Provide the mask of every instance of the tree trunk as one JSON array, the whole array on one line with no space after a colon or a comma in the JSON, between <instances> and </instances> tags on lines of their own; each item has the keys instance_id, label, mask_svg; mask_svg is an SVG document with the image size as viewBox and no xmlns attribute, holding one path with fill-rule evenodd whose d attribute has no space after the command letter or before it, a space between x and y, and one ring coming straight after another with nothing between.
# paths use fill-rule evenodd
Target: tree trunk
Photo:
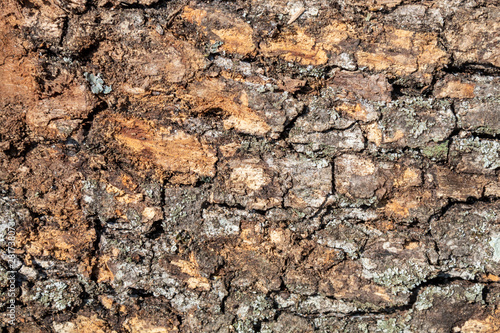
<instances>
[{"instance_id":1,"label":"tree trunk","mask_svg":"<svg viewBox=\"0 0 500 333\"><path fill-rule=\"evenodd\" d=\"M418 2L406 0L204 1L124 0L4 0L0 5L0 175L1 294L2 326L6 332L398 332L500 332L500 6L493 0L442 0Z\"/></svg>"}]
</instances>

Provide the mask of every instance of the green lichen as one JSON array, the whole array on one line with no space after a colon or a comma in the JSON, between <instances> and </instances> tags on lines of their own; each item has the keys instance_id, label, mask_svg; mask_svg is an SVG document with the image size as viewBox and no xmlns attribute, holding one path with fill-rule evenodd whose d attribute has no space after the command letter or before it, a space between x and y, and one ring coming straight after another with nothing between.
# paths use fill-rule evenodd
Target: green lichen
<instances>
[{"instance_id":1,"label":"green lichen","mask_svg":"<svg viewBox=\"0 0 500 333\"><path fill-rule=\"evenodd\" d=\"M327 74L324 68L318 66L314 66L310 65L306 67L298 67L298 73L302 76L306 76L318 78L326 78Z\"/></svg>"},{"instance_id":2,"label":"green lichen","mask_svg":"<svg viewBox=\"0 0 500 333\"><path fill-rule=\"evenodd\" d=\"M381 272L372 272L373 280L378 284L390 288L394 292L408 292L428 279L433 269L431 266L419 264L410 259L405 265L390 267Z\"/></svg>"},{"instance_id":3,"label":"green lichen","mask_svg":"<svg viewBox=\"0 0 500 333\"><path fill-rule=\"evenodd\" d=\"M236 298L239 304L239 306L236 312L239 318L243 320L247 320L251 321L255 323L274 317L276 312L273 308L273 304L271 300L266 296L262 294L254 295L256 294L237 293Z\"/></svg>"},{"instance_id":4,"label":"green lichen","mask_svg":"<svg viewBox=\"0 0 500 333\"><path fill-rule=\"evenodd\" d=\"M484 285L480 284L474 284L474 285L466 289L464 293L465 298L468 302L473 303L484 303L482 293L483 293Z\"/></svg>"},{"instance_id":5,"label":"green lichen","mask_svg":"<svg viewBox=\"0 0 500 333\"><path fill-rule=\"evenodd\" d=\"M302 212L295 208L292 208L291 211L297 216L302 219L303 218L307 215L303 212Z\"/></svg>"},{"instance_id":6,"label":"green lichen","mask_svg":"<svg viewBox=\"0 0 500 333\"><path fill-rule=\"evenodd\" d=\"M476 128L475 127L474 132L479 133L490 135L496 135L500 134L500 129L498 128L493 128L486 126L480 126Z\"/></svg>"},{"instance_id":7,"label":"green lichen","mask_svg":"<svg viewBox=\"0 0 500 333\"><path fill-rule=\"evenodd\" d=\"M454 127L455 118L450 108L448 103L436 102L433 98L412 97L395 100L381 107L380 111L383 117L379 125L386 137L390 138L401 132L405 134L405 141L407 146L415 148L428 142L438 142L444 140L451 132Z\"/></svg>"},{"instance_id":8,"label":"green lichen","mask_svg":"<svg viewBox=\"0 0 500 333\"><path fill-rule=\"evenodd\" d=\"M205 56L210 56L211 54L215 54L219 53L219 47L223 45L225 43L221 41L217 41L217 42L207 44L205 48Z\"/></svg>"},{"instance_id":9,"label":"green lichen","mask_svg":"<svg viewBox=\"0 0 500 333\"><path fill-rule=\"evenodd\" d=\"M62 281L58 281L48 280L50 281L45 281L38 284L32 289L33 293L31 296L31 300L39 302L44 306L53 308L60 311L70 308L79 302L79 295L81 291L81 287L78 285L69 285Z\"/></svg>"},{"instance_id":10,"label":"green lichen","mask_svg":"<svg viewBox=\"0 0 500 333\"><path fill-rule=\"evenodd\" d=\"M420 293L417 300L414 305L414 308L419 311L423 311L428 309L433 306L434 299L436 296L443 297L449 297L453 295L453 290L449 287L444 287L444 288L436 286L430 286Z\"/></svg>"},{"instance_id":11,"label":"green lichen","mask_svg":"<svg viewBox=\"0 0 500 333\"><path fill-rule=\"evenodd\" d=\"M444 160L447 158L448 152L448 140L438 144L432 144L432 143L423 148L421 151L424 156L432 160L436 161L440 160Z\"/></svg>"},{"instance_id":12,"label":"green lichen","mask_svg":"<svg viewBox=\"0 0 500 333\"><path fill-rule=\"evenodd\" d=\"M180 204L176 204L170 212L170 214L169 216L171 221L175 223L177 220L178 219L187 216L187 214L188 213L184 212L184 205Z\"/></svg>"},{"instance_id":13,"label":"green lichen","mask_svg":"<svg viewBox=\"0 0 500 333\"><path fill-rule=\"evenodd\" d=\"M232 325L234 329L237 333L254 333L255 331L253 327L254 327L254 325L252 321L248 320L238 320Z\"/></svg>"},{"instance_id":14,"label":"green lichen","mask_svg":"<svg viewBox=\"0 0 500 333\"><path fill-rule=\"evenodd\" d=\"M141 214L138 213L137 210L133 209L128 209L126 212L127 219L130 221L132 226L136 226L140 224L142 219Z\"/></svg>"},{"instance_id":15,"label":"green lichen","mask_svg":"<svg viewBox=\"0 0 500 333\"><path fill-rule=\"evenodd\" d=\"M242 141L239 149L241 152L255 154L264 154L270 152L271 152L273 147L271 142L266 139L262 139L253 137L252 138Z\"/></svg>"},{"instance_id":16,"label":"green lichen","mask_svg":"<svg viewBox=\"0 0 500 333\"><path fill-rule=\"evenodd\" d=\"M381 320L377 320L376 332L391 333L397 333L402 332L402 327L399 326L396 318L389 318L391 319Z\"/></svg>"},{"instance_id":17,"label":"green lichen","mask_svg":"<svg viewBox=\"0 0 500 333\"><path fill-rule=\"evenodd\" d=\"M375 195L370 198L350 198L342 194L336 193L335 193L332 198L335 203L337 203L338 207L343 208L358 208L364 206L370 207L372 206L376 206L378 202L378 199L376 195Z\"/></svg>"},{"instance_id":18,"label":"green lichen","mask_svg":"<svg viewBox=\"0 0 500 333\"><path fill-rule=\"evenodd\" d=\"M432 308L437 298L442 299L446 299L448 303L454 303L466 301L470 303L484 303L482 293L485 285L479 284L474 284L468 288L464 288L458 285L450 285L442 287L438 286L430 286L424 289L419 295L414 305L414 309L418 311L423 311Z\"/></svg>"},{"instance_id":19,"label":"green lichen","mask_svg":"<svg viewBox=\"0 0 500 333\"><path fill-rule=\"evenodd\" d=\"M205 183L211 183L212 181L212 177L208 176L203 176L200 178L200 182Z\"/></svg>"}]
</instances>

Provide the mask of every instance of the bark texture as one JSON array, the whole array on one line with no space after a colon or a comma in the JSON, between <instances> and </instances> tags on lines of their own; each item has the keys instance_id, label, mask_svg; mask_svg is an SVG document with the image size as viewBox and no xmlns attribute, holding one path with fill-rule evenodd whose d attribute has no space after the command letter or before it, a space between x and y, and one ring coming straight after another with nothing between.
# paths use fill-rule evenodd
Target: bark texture
<instances>
[{"instance_id":1,"label":"bark texture","mask_svg":"<svg viewBox=\"0 0 500 333\"><path fill-rule=\"evenodd\" d=\"M167 1L161 0L1 0L0 8L0 302L3 332L142 332L500 332L500 4L494 0L336 0ZM9 324L9 271L16 271L16 324ZM16 261L10 260L8 236L15 223Z\"/></svg>"}]
</instances>

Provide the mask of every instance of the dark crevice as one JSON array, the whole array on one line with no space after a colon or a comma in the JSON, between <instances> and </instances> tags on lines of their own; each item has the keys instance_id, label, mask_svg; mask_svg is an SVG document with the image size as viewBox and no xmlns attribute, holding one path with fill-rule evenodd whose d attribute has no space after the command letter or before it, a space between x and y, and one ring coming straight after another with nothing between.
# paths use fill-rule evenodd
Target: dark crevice
<instances>
[{"instance_id":1,"label":"dark crevice","mask_svg":"<svg viewBox=\"0 0 500 333\"><path fill-rule=\"evenodd\" d=\"M93 55L97 52L99 48L100 40L94 40L92 44L78 51L78 53L73 55L74 56L74 60L76 60L80 61L82 65L86 64L90 62L91 62Z\"/></svg>"},{"instance_id":2,"label":"dark crevice","mask_svg":"<svg viewBox=\"0 0 500 333\"><path fill-rule=\"evenodd\" d=\"M212 204L222 208L231 209L246 210L248 209L244 206L238 203L233 204L223 203L216 203ZM267 211L268 210L265 210L251 209L250 212L253 213L260 215L265 215Z\"/></svg>"},{"instance_id":3,"label":"dark crevice","mask_svg":"<svg viewBox=\"0 0 500 333\"><path fill-rule=\"evenodd\" d=\"M309 109L307 106L303 106L305 107L298 113L296 117L292 119L287 123L286 123L284 128L282 132L280 134L278 138L279 139L273 140L272 144L281 141L286 141L288 138L291 130L295 125L296 121L300 118L299 117L306 115L309 111Z\"/></svg>"},{"instance_id":4,"label":"dark crevice","mask_svg":"<svg viewBox=\"0 0 500 333\"><path fill-rule=\"evenodd\" d=\"M469 283L477 283L486 284L483 282L464 279L460 277L453 277L446 273L441 273L434 277L422 283L411 290L411 294L407 303L403 305L394 306L377 309L362 311L354 311L347 314L334 312L326 312L319 314L302 315L307 318L315 318L321 316L329 316L348 317L353 318L363 316L369 316L388 315L400 312L404 312L412 309L417 300L421 290L427 287L434 286L445 286L457 282L463 281ZM486 296L484 289L483 290L483 297Z\"/></svg>"},{"instance_id":5,"label":"dark crevice","mask_svg":"<svg viewBox=\"0 0 500 333\"><path fill-rule=\"evenodd\" d=\"M95 120L96 115L105 110L109 107L108 106L106 102L103 101L97 105L88 116L84 121L81 126L83 137L83 141L82 139L81 145L85 145L87 141L88 136L94 123L94 118Z\"/></svg>"},{"instance_id":6,"label":"dark crevice","mask_svg":"<svg viewBox=\"0 0 500 333\"><path fill-rule=\"evenodd\" d=\"M496 140L500 139L500 133L496 134L481 133L473 132L472 131L472 136L475 138L491 140Z\"/></svg>"},{"instance_id":7,"label":"dark crevice","mask_svg":"<svg viewBox=\"0 0 500 333\"><path fill-rule=\"evenodd\" d=\"M475 281L468 280L458 277L452 277L448 274L444 273L441 273L436 277L428 280L415 287L411 292L408 303L404 305L389 307L385 308L375 311L366 311L355 312L348 315L353 316L371 314L369 315L384 314L392 314L398 312L402 312L410 310L413 307L417 300L420 292L423 289L430 286L442 286L449 285L457 281L464 281L474 283Z\"/></svg>"},{"instance_id":8,"label":"dark crevice","mask_svg":"<svg viewBox=\"0 0 500 333\"><path fill-rule=\"evenodd\" d=\"M489 287L487 283L482 290L482 299L487 305L488 303L487 301L489 292Z\"/></svg>"},{"instance_id":9,"label":"dark crevice","mask_svg":"<svg viewBox=\"0 0 500 333\"><path fill-rule=\"evenodd\" d=\"M186 1L182 1L180 5L168 16L167 21L164 27L166 29L168 29L171 25L175 19L182 10L186 4L188 2Z\"/></svg>"},{"instance_id":10,"label":"dark crevice","mask_svg":"<svg viewBox=\"0 0 500 333\"><path fill-rule=\"evenodd\" d=\"M479 198L472 197L466 198L468 199L464 201L448 199L448 203L439 210L439 212L434 214L430 216L427 222L428 223L432 222L434 220L442 218L450 209L456 205L463 204L472 206L473 205L479 202L489 203L493 203L498 201L500 200L499 198L495 198L487 197L484 196Z\"/></svg>"},{"instance_id":11,"label":"dark crevice","mask_svg":"<svg viewBox=\"0 0 500 333\"><path fill-rule=\"evenodd\" d=\"M105 227L97 217L93 217L93 226L95 231L96 239L94 240L90 256L93 258L95 258L99 257L100 252L100 248L101 238L104 233L105 229ZM96 262L92 268L90 276L91 281L97 282L98 280L98 271L99 269L97 261Z\"/></svg>"},{"instance_id":12,"label":"dark crevice","mask_svg":"<svg viewBox=\"0 0 500 333\"><path fill-rule=\"evenodd\" d=\"M388 80L392 87L391 95L391 99L394 100L396 100L400 98L400 97L404 97L406 95L401 91L405 88L404 87L398 84L394 83L395 80Z\"/></svg>"},{"instance_id":13,"label":"dark crevice","mask_svg":"<svg viewBox=\"0 0 500 333\"><path fill-rule=\"evenodd\" d=\"M166 8L169 9L170 5L168 5L175 2L171 1L165 0L158 0L157 2L150 4L152 5L148 5L137 3L130 3L120 2L120 4L116 6L113 6L113 4L109 2L102 6L101 7L101 8L114 10L118 9L120 10L139 9L146 10L144 11L151 10L157 10ZM174 3L182 3L183 2L177 1L177 2Z\"/></svg>"},{"instance_id":14,"label":"dark crevice","mask_svg":"<svg viewBox=\"0 0 500 333\"><path fill-rule=\"evenodd\" d=\"M150 297L154 297L153 293L145 290L146 289L134 288L129 288L128 291L128 295L131 297L136 298L140 297L145 298Z\"/></svg>"},{"instance_id":15,"label":"dark crevice","mask_svg":"<svg viewBox=\"0 0 500 333\"><path fill-rule=\"evenodd\" d=\"M151 227L150 231L145 235L145 237L153 240L157 239L165 232L163 227L162 225L163 221L161 220L157 221L155 221Z\"/></svg>"},{"instance_id":16,"label":"dark crevice","mask_svg":"<svg viewBox=\"0 0 500 333\"><path fill-rule=\"evenodd\" d=\"M465 63L461 65L450 65L442 69L442 71L448 74L467 74L471 75L475 74L482 75L496 76L500 75L500 68L492 65L486 64L469 63Z\"/></svg>"},{"instance_id":17,"label":"dark crevice","mask_svg":"<svg viewBox=\"0 0 500 333\"><path fill-rule=\"evenodd\" d=\"M62 46L62 44L68 32L69 24L69 19L70 18L66 17L64 19L61 36L59 43L59 46Z\"/></svg>"}]
</instances>

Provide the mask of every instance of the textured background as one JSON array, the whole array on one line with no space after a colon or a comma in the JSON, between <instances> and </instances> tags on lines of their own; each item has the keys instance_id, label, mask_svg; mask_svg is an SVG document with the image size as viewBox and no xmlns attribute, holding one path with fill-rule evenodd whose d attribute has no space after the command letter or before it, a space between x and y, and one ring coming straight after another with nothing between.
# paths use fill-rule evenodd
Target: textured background
<instances>
[{"instance_id":1,"label":"textured background","mask_svg":"<svg viewBox=\"0 0 500 333\"><path fill-rule=\"evenodd\" d=\"M2 0L0 9L0 236L5 237L9 221L17 224L17 322L14 328L3 315L1 325L6 332L152 332L500 332L500 3L492 0L358 0L165 1L161 0ZM0 308L5 312L9 303L7 242L1 241L0 262ZM293 22L288 22L302 7L306 11Z\"/></svg>"}]
</instances>

